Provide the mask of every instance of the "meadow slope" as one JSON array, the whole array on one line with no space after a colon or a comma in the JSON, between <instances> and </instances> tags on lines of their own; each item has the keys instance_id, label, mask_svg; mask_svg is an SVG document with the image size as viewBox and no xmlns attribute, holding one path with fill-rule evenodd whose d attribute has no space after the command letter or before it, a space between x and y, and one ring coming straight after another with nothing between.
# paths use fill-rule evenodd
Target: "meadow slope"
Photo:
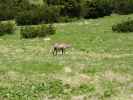
<instances>
[{"instance_id":1,"label":"meadow slope","mask_svg":"<svg viewBox=\"0 0 133 100\"><path fill-rule=\"evenodd\" d=\"M15 35L8 35L0 37L0 100L72 100L133 100L133 33L116 33L111 30L113 24L118 23L125 20L129 17L133 18L133 15L124 15L120 16L116 15L112 15L103 18L86 20L81 20L74 22L70 23L66 23L54 24L57 30L56 34L49 37L52 40L47 41L43 38L29 39L21 39L17 31ZM57 42L65 42L71 44L73 47L67 50L66 54L62 56L63 55L54 56L49 52L53 43Z\"/></svg>"}]
</instances>

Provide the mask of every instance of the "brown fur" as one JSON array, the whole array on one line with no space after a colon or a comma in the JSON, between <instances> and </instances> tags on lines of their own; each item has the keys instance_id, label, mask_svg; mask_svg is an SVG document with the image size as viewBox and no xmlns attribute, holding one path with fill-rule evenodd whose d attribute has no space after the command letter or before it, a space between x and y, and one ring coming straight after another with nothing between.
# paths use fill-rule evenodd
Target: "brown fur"
<instances>
[{"instance_id":1,"label":"brown fur","mask_svg":"<svg viewBox=\"0 0 133 100\"><path fill-rule=\"evenodd\" d=\"M61 50L63 56L64 52L65 54L65 49L68 48L72 47L68 44L64 43L55 43L53 46L53 55L57 55L59 51L60 52Z\"/></svg>"}]
</instances>

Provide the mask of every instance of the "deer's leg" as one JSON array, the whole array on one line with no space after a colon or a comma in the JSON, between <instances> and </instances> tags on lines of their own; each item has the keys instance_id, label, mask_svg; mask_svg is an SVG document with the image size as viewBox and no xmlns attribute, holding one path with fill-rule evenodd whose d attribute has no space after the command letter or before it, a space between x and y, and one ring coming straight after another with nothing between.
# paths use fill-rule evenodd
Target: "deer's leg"
<instances>
[{"instance_id":1,"label":"deer's leg","mask_svg":"<svg viewBox=\"0 0 133 100\"><path fill-rule=\"evenodd\" d=\"M58 52L58 49L56 49L56 56Z\"/></svg>"},{"instance_id":2,"label":"deer's leg","mask_svg":"<svg viewBox=\"0 0 133 100\"><path fill-rule=\"evenodd\" d=\"M53 53L54 56L55 54L55 50L54 48L52 53Z\"/></svg>"},{"instance_id":3,"label":"deer's leg","mask_svg":"<svg viewBox=\"0 0 133 100\"><path fill-rule=\"evenodd\" d=\"M63 52L65 55L65 48Z\"/></svg>"},{"instance_id":4,"label":"deer's leg","mask_svg":"<svg viewBox=\"0 0 133 100\"><path fill-rule=\"evenodd\" d=\"M53 55L57 55L57 48L54 48L53 53Z\"/></svg>"},{"instance_id":5,"label":"deer's leg","mask_svg":"<svg viewBox=\"0 0 133 100\"><path fill-rule=\"evenodd\" d=\"M58 49L56 49L56 56L58 53Z\"/></svg>"},{"instance_id":6,"label":"deer's leg","mask_svg":"<svg viewBox=\"0 0 133 100\"><path fill-rule=\"evenodd\" d=\"M64 49L62 47L61 52L62 50L62 56L64 53Z\"/></svg>"}]
</instances>

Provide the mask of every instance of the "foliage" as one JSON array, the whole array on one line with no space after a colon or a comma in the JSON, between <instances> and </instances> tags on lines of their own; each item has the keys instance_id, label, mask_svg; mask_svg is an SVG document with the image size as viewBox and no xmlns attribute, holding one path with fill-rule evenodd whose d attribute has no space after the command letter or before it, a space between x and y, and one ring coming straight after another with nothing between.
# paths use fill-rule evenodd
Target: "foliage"
<instances>
[{"instance_id":1,"label":"foliage","mask_svg":"<svg viewBox=\"0 0 133 100\"><path fill-rule=\"evenodd\" d=\"M32 6L33 5L29 5L29 1L27 0L0 0L0 20L5 20L14 19L18 13L22 11L29 10ZM4 12L3 10L4 8Z\"/></svg>"},{"instance_id":2,"label":"foliage","mask_svg":"<svg viewBox=\"0 0 133 100\"><path fill-rule=\"evenodd\" d=\"M62 5L67 1L65 0L44 0L44 2L45 2L49 5Z\"/></svg>"},{"instance_id":3,"label":"foliage","mask_svg":"<svg viewBox=\"0 0 133 100\"><path fill-rule=\"evenodd\" d=\"M101 1L97 0L92 0L94 1L86 1L86 3L84 5L83 13L85 18L95 18L102 17L108 15L110 15L112 13L112 9L108 2L106 2L102 0Z\"/></svg>"},{"instance_id":4,"label":"foliage","mask_svg":"<svg viewBox=\"0 0 133 100\"><path fill-rule=\"evenodd\" d=\"M114 31L121 32L133 32L133 20L127 20L129 21L125 21L112 26L112 30Z\"/></svg>"},{"instance_id":5,"label":"foliage","mask_svg":"<svg viewBox=\"0 0 133 100\"><path fill-rule=\"evenodd\" d=\"M39 4L31 3L30 0L0 0L0 20L4 20L15 19L19 25L30 25L44 23L49 23L65 21L61 19L65 18L66 21L72 21L71 18L96 18L105 16L109 15L113 12L114 13L122 14L126 14L133 13L133 1L131 0L43 0L42 4ZM3 10L4 8L4 12Z\"/></svg>"},{"instance_id":6,"label":"foliage","mask_svg":"<svg viewBox=\"0 0 133 100\"><path fill-rule=\"evenodd\" d=\"M16 28L16 25L15 21L1 21L0 24L0 35L9 34L10 34L14 33Z\"/></svg>"},{"instance_id":7,"label":"foliage","mask_svg":"<svg viewBox=\"0 0 133 100\"><path fill-rule=\"evenodd\" d=\"M81 11L81 0L68 0L64 5L64 7L61 12L61 14L65 16L76 17L80 17Z\"/></svg>"},{"instance_id":8,"label":"foliage","mask_svg":"<svg viewBox=\"0 0 133 100\"><path fill-rule=\"evenodd\" d=\"M33 6L28 10L26 10L19 12L17 16L16 15L16 20L19 25L33 25L43 23L47 23L58 22L60 15L60 7L56 6L46 6L48 5L40 6L39 7L35 5Z\"/></svg>"},{"instance_id":9,"label":"foliage","mask_svg":"<svg viewBox=\"0 0 133 100\"><path fill-rule=\"evenodd\" d=\"M133 0L111 0L111 4L113 9L113 12L120 14L128 14L133 13Z\"/></svg>"},{"instance_id":10,"label":"foliage","mask_svg":"<svg viewBox=\"0 0 133 100\"><path fill-rule=\"evenodd\" d=\"M55 34L55 30L53 26L51 25L46 25L42 24L44 25L38 25L34 26L36 25L30 26L25 26L21 28L21 37L24 38L29 38L42 37L46 37L44 36Z\"/></svg>"},{"instance_id":11,"label":"foliage","mask_svg":"<svg viewBox=\"0 0 133 100\"><path fill-rule=\"evenodd\" d=\"M47 30L47 34L52 35L56 33L56 29L54 28L52 24L50 24L49 26L48 24Z\"/></svg>"},{"instance_id":12,"label":"foliage","mask_svg":"<svg viewBox=\"0 0 133 100\"><path fill-rule=\"evenodd\" d=\"M13 0L0 0L0 20L8 20L13 19L15 14L16 14L14 10L13 11L14 2L11 1ZM4 11L3 12L3 10L4 10Z\"/></svg>"},{"instance_id":13,"label":"foliage","mask_svg":"<svg viewBox=\"0 0 133 100\"><path fill-rule=\"evenodd\" d=\"M43 11L44 9L43 16L42 18L45 23L49 23L58 22L60 17L60 10L61 10L60 6L46 6L48 7L44 7Z\"/></svg>"}]
</instances>

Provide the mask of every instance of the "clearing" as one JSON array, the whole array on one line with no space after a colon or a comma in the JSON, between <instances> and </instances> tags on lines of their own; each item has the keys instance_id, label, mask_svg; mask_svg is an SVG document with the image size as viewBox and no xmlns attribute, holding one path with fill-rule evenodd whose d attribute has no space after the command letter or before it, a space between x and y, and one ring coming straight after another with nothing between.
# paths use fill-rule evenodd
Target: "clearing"
<instances>
[{"instance_id":1,"label":"clearing","mask_svg":"<svg viewBox=\"0 0 133 100\"><path fill-rule=\"evenodd\" d=\"M133 33L116 33L111 30L113 24L120 22L127 19L129 17L133 17L133 15L124 15L120 16L116 15L112 15L103 18L86 20L82 20L70 23L66 23L54 24L57 30L56 34L46 39L42 38L30 39L20 39L18 34L4 36L0 37L0 100L133 100ZM65 55L52 56L49 52L53 43L62 42L70 43L72 46Z\"/></svg>"}]
</instances>

